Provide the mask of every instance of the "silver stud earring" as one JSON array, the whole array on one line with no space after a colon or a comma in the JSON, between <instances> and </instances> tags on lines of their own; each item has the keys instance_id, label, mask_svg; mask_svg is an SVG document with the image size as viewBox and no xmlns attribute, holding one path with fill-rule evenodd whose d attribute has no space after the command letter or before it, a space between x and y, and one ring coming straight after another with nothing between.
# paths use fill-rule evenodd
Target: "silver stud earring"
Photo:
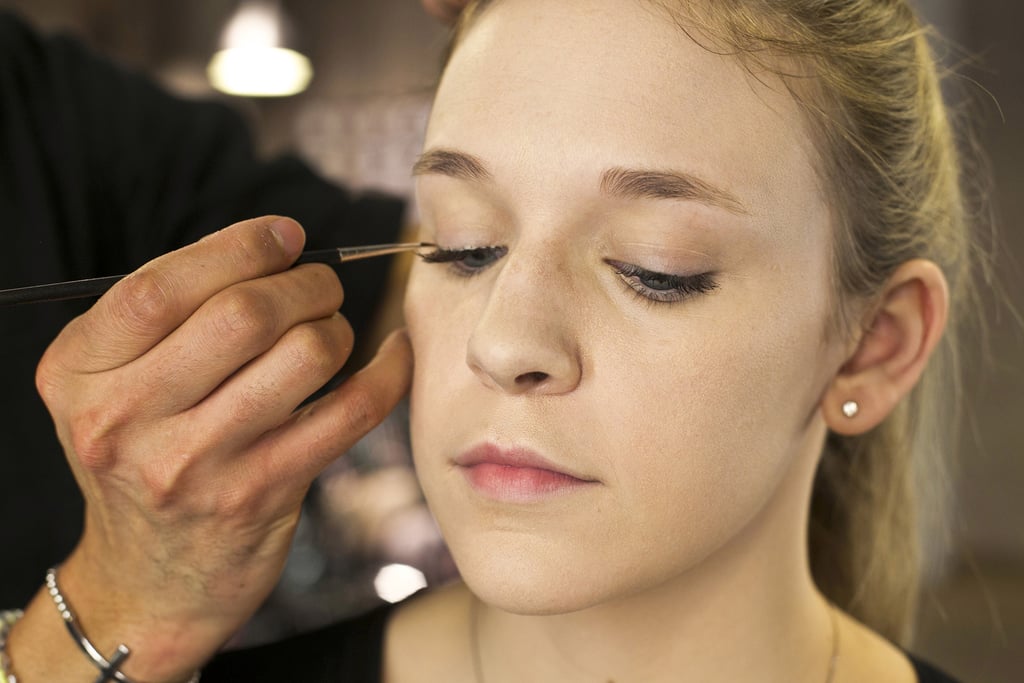
<instances>
[{"instance_id":1,"label":"silver stud earring","mask_svg":"<svg viewBox=\"0 0 1024 683\"><path fill-rule=\"evenodd\" d=\"M859 410L859 405L856 401L851 400L844 402L841 409L843 414L848 418L853 418L858 414Z\"/></svg>"}]
</instances>

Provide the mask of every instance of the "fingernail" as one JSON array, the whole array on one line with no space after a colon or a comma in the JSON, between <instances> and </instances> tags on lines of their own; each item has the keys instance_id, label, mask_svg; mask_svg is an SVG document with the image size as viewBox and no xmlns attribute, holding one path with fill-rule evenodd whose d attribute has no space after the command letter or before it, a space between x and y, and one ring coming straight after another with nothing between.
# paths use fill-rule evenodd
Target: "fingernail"
<instances>
[{"instance_id":1,"label":"fingernail","mask_svg":"<svg viewBox=\"0 0 1024 683\"><path fill-rule=\"evenodd\" d=\"M271 231L286 253L290 256L297 256L303 248L305 239L304 232L299 224L291 218L278 218L270 226Z\"/></svg>"}]
</instances>

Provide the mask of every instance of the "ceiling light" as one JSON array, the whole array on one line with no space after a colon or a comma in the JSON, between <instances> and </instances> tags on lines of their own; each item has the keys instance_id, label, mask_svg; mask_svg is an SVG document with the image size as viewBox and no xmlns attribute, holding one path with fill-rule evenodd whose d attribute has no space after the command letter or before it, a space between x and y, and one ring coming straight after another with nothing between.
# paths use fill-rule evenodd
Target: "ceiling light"
<instances>
[{"instance_id":1,"label":"ceiling light","mask_svg":"<svg viewBox=\"0 0 1024 683\"><path fill-rule=\"evenodd\" d=\"M244 0L223 29L221 41L222 48L213 56L207 68L208 77L214 88L232 95L267 97L278 97L296 94L306 89L313 75L313 69L307 57L288 45L293 32L280 4L271 0Z\"/></svg>"}]
</instances>

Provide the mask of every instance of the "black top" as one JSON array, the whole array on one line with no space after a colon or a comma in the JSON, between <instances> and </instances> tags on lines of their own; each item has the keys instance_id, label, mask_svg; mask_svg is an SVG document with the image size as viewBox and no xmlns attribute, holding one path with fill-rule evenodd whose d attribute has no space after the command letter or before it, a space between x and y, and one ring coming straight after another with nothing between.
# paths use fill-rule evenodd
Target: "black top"
<instances>
[{"instance_id":1,"label":"black top","mask_svg":"<svg viewBox=\"0 0 1024 683\"><path fill-rule=\"evenodd\" d=\"M390 242L399 235L404 205L399 199L353 195L320 179L296 158L281 158L269 163L256 158L250 136L238 115L222 104L173 98L142 77L103 60L68 38L39 37L25 22L0 10L0 253L0 288L130 272L151 258L240 220L270 213L293 216L306 227L310 248ZM81 532L82 501L53 432L52 423L34 389L33 372L44 349L66 323L89 306L89 302L75 301L0 308L0 544L5 560L0 566L0 608L22 607L40 586L46 568L67 556ZM342 278L346 291L343 310L358 334L366 327L385 279L386 259L346 264Z\"/></svg>"},{"instance_id":2,"label":"black top","mask_svg":"<svg viewBox=\"0 0 1024 683\"><path fill-rule=\"evenodd\" d=\"M288 681L298 683L381 683L384 631L393 606L385 605L362 616L276 643L250 649L224 653L213 660L204 670L202 676L203 683L228 683L240 681L251 683ZM958 683L955 679L908 653L920 683Z\"/></svg>"},{"instance_id":3,"label":"black top","mask_svg":"<svg viewBox=\"0 0 1024 683\"><path fill-rule=\"evenodd\" d=\"M204 668L201 678L202 683L235 683L241 681L248 683L276 683L286 681L290 683L379 683L381 680L384 630L394 606L385 605L364 615L323 628L267 645L223 653L217 657Z\"/></svg>"},{"instance_id":4,"label":"black top","mask_svg":"<svg viewBox=\"0 0 1024 683\"><path fill-rule=\"evenodd\" d=\"M958 681L930 664L908 653L908 657L913 665L918 678L919 683L958 683Z\"/></svg>"}]
</instances>

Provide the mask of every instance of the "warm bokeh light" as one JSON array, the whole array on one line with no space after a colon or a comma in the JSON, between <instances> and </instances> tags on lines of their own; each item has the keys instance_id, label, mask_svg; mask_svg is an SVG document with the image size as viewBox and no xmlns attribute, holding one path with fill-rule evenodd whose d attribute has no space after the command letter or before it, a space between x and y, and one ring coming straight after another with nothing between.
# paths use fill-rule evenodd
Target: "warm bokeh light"
<instances>
[{"instance_id":1,"label":"warm bokeh light","mask_svg":"<svg viewBox=\"0 0 1024 683\"><path fill-rule=\"evenodd\" d=\"M279 3L268 0L248 0L241 5L225 26L222 37L222 49L213 56L206 71L213 88L232 95L266 97L282 97L296 94L306 89L313 75L313 70L308 57L286 46L289 33L288 22Z\"/></svg>"},{"instance_id":2,"label":"warm bokeh light","mask_svg":"<svg viewBox=\"0 0 1024 683\"><path fill-rule=\"evenodd\" d=\"M388 602L393 603L399 602L419 590L427 586L426 578L420 570L406 564L390 564L381 568L374 579L374 587L379 597Z\"/></svg>"},{"instance_id":3,"label":"warm bokeh light","mask_svg":"<svg viewBox=\"0 0 1024 683\"><path fill-rule=\"evenodd\" d=\"M294 95L306 89L312 77L313 71L309 60L303 55L293 50L279 47L237 47L222 50L216 53L209 64L207 73L211 83L218 90L233 95L270 97Z\"/></svg>"}]
</instances>

